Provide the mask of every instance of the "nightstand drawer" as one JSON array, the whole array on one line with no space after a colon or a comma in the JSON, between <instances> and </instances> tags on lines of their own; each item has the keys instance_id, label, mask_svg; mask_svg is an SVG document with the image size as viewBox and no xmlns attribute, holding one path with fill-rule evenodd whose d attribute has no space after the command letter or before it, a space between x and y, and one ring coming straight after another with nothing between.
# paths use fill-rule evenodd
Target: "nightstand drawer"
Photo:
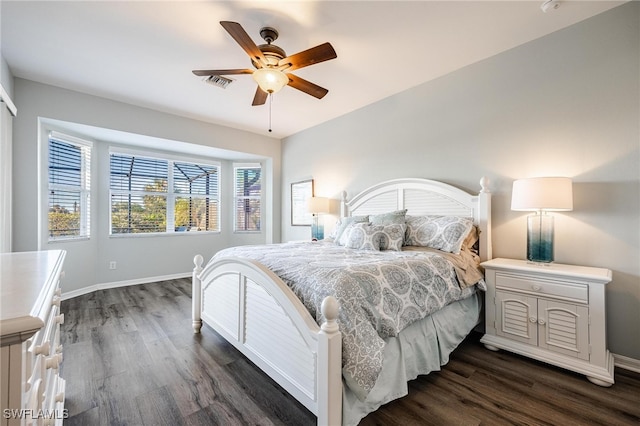
<instances>
[{"instance_id":1,"label":"nightstand drawer","mask_svg":"<svg viewBox=\"0 0 640 426\"><path fill-rule=\"evenodd\" d=\"M574 301L588 303L588 285L573 282L565 284L556 280L550 281L539 279L534 279L514 274L496 272L496 289L499 289L522 292L539 296L544 296L564 299Z\"/></svg>"}]
</instances>

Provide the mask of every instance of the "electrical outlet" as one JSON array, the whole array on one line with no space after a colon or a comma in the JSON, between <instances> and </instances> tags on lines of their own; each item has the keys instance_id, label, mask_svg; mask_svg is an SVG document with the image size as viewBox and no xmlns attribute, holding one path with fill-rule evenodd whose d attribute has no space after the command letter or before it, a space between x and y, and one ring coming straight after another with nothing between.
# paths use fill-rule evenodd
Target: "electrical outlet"
<instances>
[{"instance_id":1,"label":"electrical outlet","mask_svg":"<svg viewBox=\"0 0 640 426\"><path fill-rule=\"evenodd\" d=\"M116 261L110 261L109 264L109 269L111 270L115 270L117 266Z\"/></svg>"}]
</instances>

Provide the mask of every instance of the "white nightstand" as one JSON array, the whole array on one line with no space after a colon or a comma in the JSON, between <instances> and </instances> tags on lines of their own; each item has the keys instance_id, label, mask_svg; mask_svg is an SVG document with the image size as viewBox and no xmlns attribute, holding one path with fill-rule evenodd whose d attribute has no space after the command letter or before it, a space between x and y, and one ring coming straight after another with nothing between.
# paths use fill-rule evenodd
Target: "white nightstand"
<instances>
[{"instance_id":1,"label":"white nightstand","mask_svg":"<svg viewBox=\"0 0 640 426\"><path fill-rule=\"evenodd\" d=\"M613 357L606 347L605 286L613 278L609 269L557 264L536 264L520 260L498 258L482 263L488 289L486 295L486 333L481 340L489 350L504 349L583 374L593 383L602 386L611 386L614 382L614 364Z\"/></svg>"}]
</instances>

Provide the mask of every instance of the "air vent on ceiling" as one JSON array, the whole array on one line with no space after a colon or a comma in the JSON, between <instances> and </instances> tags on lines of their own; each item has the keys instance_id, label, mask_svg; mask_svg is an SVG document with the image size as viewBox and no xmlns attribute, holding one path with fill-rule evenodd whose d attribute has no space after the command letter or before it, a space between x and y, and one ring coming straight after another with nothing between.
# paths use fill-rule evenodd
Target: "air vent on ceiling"
<instances>
[{"instance_id":1,"label":"air vent on ceiling","mask_svg":"<svg viewBox=\"0 0 640 426\"><path fill-rule=\"evenodd\" d=\"M203 79L204 82L220 88L225 88L235 80L231 79L218 75L213 75L207 77Z\"/></svg>"}]
</instances>

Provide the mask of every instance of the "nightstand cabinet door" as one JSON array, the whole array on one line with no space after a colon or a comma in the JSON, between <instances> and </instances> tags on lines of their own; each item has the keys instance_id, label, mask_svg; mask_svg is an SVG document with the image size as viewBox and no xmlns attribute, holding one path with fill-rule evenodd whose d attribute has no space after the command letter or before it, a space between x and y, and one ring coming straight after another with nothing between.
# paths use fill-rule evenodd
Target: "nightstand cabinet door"
<instances>
[{"instance_id":1,"label":"nightstand cabinet door","mask_svg":"<svg viewBox=\"0 0 640 426\"><path fill-rule=\"evenodd\" d=\"M503 337L532 345L537 345L538 341L537 304L537 299L520 294L502 291L496 291L495 303L496 313L496 334Z\"/></svg>"},{"instance_id":2,"label":"nightstand cabinet door","mask_svg":"<svg viewBox=\"0 0 640 426\"><path fill-rule=\"evenodd\" d=\"M589 324L589 312L588 307L543 299L538 299L538 315L539 333L538 346L547 350L582 359L589 360L588 332Z\"/></svg>"}]
</instances>

